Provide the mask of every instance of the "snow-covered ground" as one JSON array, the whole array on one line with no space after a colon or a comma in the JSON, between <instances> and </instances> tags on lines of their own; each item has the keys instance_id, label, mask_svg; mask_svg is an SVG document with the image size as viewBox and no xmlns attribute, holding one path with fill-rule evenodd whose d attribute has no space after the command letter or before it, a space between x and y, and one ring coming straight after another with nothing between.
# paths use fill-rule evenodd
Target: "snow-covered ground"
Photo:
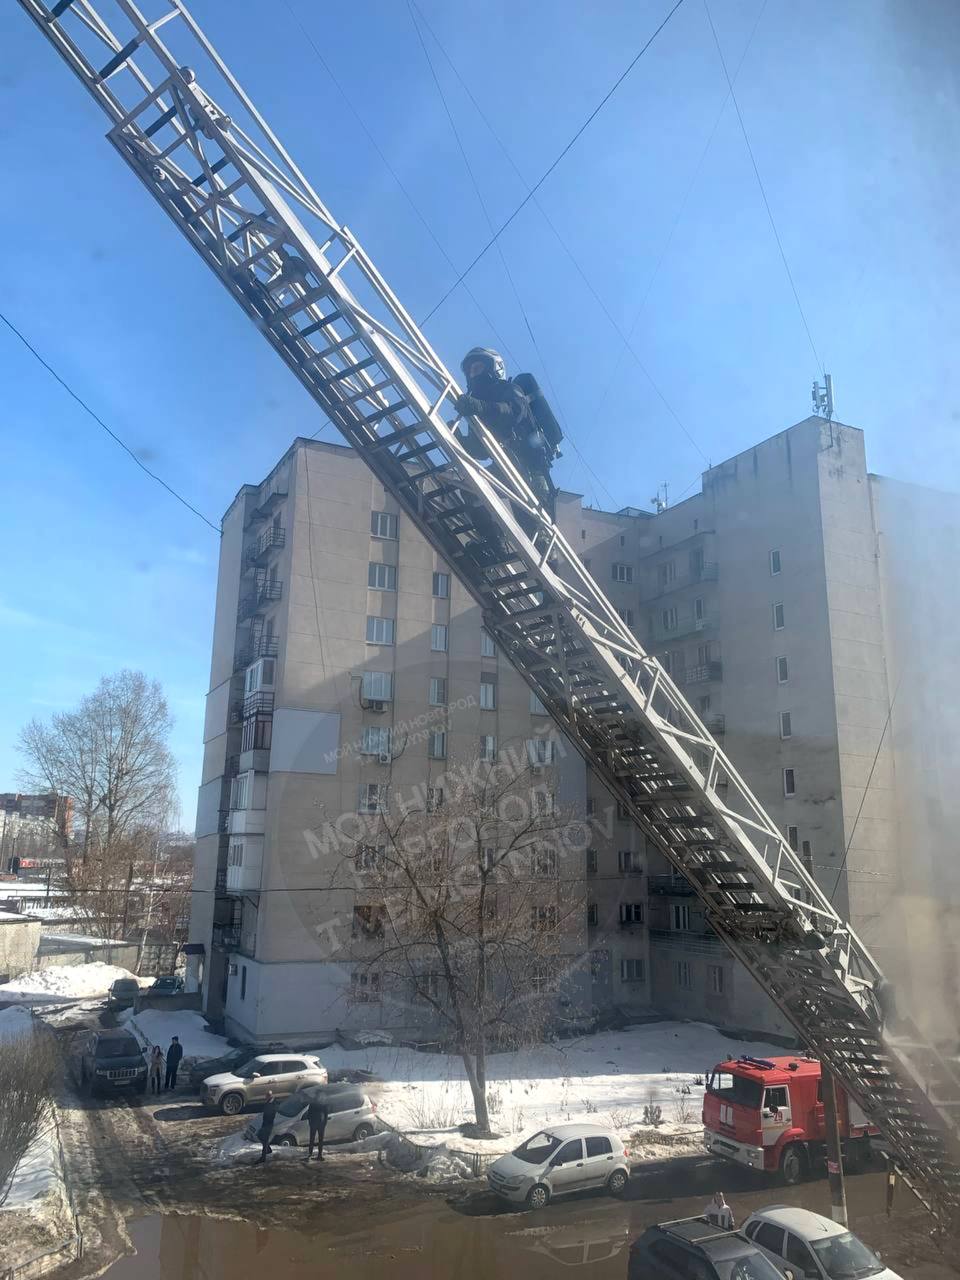
<instances>
[{"instance_id":1,"label":"snow-covered ground","mask_svg":"<svg viewBox=\"0 0 960 1280\"><path fill-rule=\"evenodd\" d=\"M0 984L0 1002L32 1004L56 1003L105 995L116 979L137 977L124 968L95 961L89 963L45 968L19 975L5 984ZM137 979L143 985L149 985L153 979Z\"/></svg>"},{"instance_id":2,"label":"snow-covered ground","mask_svg":"<svg viewBox=\"0 0 960 1280\"><path fill-rule=\"evenodd\" d=\"M29 1011L19 1006L11 1006L0 1011L0 1041L15 1038L32 1031L34 1026L34 1018Z\"/></svg>"},{"instance_id":3,"label":"snow-covered ground","mask_svg":"<svg viewBox=\"0 0 960 1280\"><path fill-rule=\"evenodd\" d=\"M167 1011L148 1009L122 1019L145 1045L159 1045L165 1050L173 1035L177 1035L183 1048L185 1057L216 1057L228 1051L229 1047L225 1039L210 1033L206 1028L205 1020L199 1013L187 1011Z\"/></svg>"}]
</instances>

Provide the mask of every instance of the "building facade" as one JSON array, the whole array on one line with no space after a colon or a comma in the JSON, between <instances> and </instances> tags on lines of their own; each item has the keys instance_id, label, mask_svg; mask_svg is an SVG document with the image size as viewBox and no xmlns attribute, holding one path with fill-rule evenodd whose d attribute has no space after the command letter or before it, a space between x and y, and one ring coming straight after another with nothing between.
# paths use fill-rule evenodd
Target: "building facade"
<instances>
[{"instance_id":1,"label":"building facade","mask_svg":"<svg viewBox=\"0 0 960 1280\"><path fill-rule=\"evenodd\" d=\"M929 985L941 954L932 947L919 975L901 945L905 930L936 912L940 928L960 910L960 874L950 871L947 907L935 890L944 841L955 828L950 749L933 751L928 727L941 698L917 652L914 624L936 580L918 562L935 554L942 525L958 540L957 501L868 476L862 431L812 417L704 473L701 492L661 512L593 510L577 494L561 493L557 517L563 532L641 643L663 662L819 883L897 981ZM381 785L428 786L450 758L463 759L487 744L526 743L551 731L526 687L484 635L477 606L349 449L299 440L263 485L243 488L224 519L191 935L204 948L205 1007L236 1030L263 1040L335 1026L380 1025L385 1008L351 998L350 973L321 952L333 900L318 887L318 866L305 832L374 800ZM633 1015L652 1010L773 1035L791 1035L778 1010L714 937L696 896L645 839L566 743L556 770L565 804L585 817L590 845L565 874L583 876L583 929L570 928L565 947L582 955L579 995L595 1011ZM442 744L430 732L394 759L389 729L420 723L441 726ZM905 669L927 682L924 698L897 698ZM905 877L918 888L909 921L903 914Z\"/></svg>"}]
</instances>

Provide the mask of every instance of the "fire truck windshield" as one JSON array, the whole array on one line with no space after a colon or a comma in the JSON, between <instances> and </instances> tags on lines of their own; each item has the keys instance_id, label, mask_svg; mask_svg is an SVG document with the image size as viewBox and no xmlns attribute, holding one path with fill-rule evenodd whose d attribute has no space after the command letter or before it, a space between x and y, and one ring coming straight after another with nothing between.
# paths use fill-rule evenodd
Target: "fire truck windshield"
<instances>
[{"instance_id":1,"label":"fire truck windshield","mask_svg":"<svg viewBox=\"0 0 960 1280\"><path fill-rule=\"evenodd\" d=\"M763 1087L760 1082L728 1072L714 1071L708 1076L706 1088L708 1093L730 1103L741 1105L755 1110L760 1108L762 1099Z\"/></svg>"}]
</instances>

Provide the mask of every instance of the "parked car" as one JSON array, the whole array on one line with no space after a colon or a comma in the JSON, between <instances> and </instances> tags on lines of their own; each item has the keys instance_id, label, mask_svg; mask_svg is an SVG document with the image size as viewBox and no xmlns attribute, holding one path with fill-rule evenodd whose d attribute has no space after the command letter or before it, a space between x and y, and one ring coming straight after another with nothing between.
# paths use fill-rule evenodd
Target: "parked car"
<instances>
[{"instance_id":1,"label":"parked car","mask_svg":"<svg viewBox=\"0 0 960 1280\"><path fill-rule=\"evenodd\" d=\"M140 992L139 982L134 978L121 978L114 981L109 989L107 999L107 1007L111 1009L121 1009L133 1007Z\"/></svg>"},{"instance_id":2,"label":"parked car","mask_svg":"<svg viewBox=\"0 0 960 1280\"><path fill-rule=\"evenodd\" d=\"M157 976L147 992L151 996L170 996L180 994L184 991L184 980L178 975L170 974Z\"/></svg>"},{"instance_id":3,"label":"parked car","mask_svg":"<svg viewBox=\"0 0 960 1280\"><path fill-rule=\"evenodd\" d=\"M605 1187L613 1194L621 1194L629 1181L630 1165L628 1153L614 1130L591 1124L562 1124L540 1131L520 1145L515 1151L496 1160L487 1170L489 1186L498 1196L515 1203L524 1203L531 1208L542 1208L553 1197L596 1187Z\"/></svg>"},{"instance_id":4,"label":"parked car","mask_svg":"<svg viewBox=\"0 0 960 1280\"><path fill-rule=\"evenodd\" d=\"M831 1219L802 1208L774 1205L756 1212L749 1217L743 1227L744 1234L770 1252L785 1260L802 1280L868 1280L902 1280L896 1273L883 1265L881 1260L849 1230Z\"/></svg>"},{"instance_id":5,"label":"parked car","mask_svg":"<svg viewBox=\"0 0 960 1280\"><path fill-rule=\"evenodd\" d=\"M326 1084L328 1080L327 1071L315 1056L287 1054L262 1054L249 1060L234 1072L226 1072L210 1075L204 1081L201 1097L204 1104L227 1115L238 1115L248 1104L263 1101L268 1091L278 1098L285 1098L306 1086Z\"/></svg>"},{"instance_id":6,"label":"parked car","mask_svg":"<svg viewBox=\"0 0 960 1280\"><path fill-rule=\"evenodd\" d=\"M244 1045L237 1047L218 1057L199 1060L190 1067L189 1080L192 1087L197 1090L202 1090L204 1081L212 1075L220 1073L233 1073L261 1053L286 1053L291 1052L286 1044L277 1041L263 1045Z\"/></svg>"},{"instance_id":7,"label":"parked car","mask_svg":"<svg viewBox=\"0 0 960 1280\"><path fill-rule=\"evenodd\" d=\"M125 1029L97 1029L83 1033L74 1043L73 1065L76 1082L82 1090L92 1095L102 1092L112 1092L129 1088L143 1094L147 1085L147 1063L140 1045L134 1036Z\"/></svg>"},{"instance_id":8,"label":"parked car","mask_svg":"<svg viewBox=\"0 0 960 1280\"><path fill-rule=\"evenodd\" d=\"M306 1146L309 1140L309 1128L306 1116L307 1107L313 1099L323 1099L329 1110L329 1118L325 1133L325 1141L359 1141L372 1135L380 1126L376 1116L376 1106L362 1090L350 1085L325 1085L298 1090L279 1107L273 1131L273 1145ZM247 1127L243 1135L249 1140L255 1141L259 1122L255 1119Z\"/></svg>"},{"instance_id":9,"label":"parked car","mask_svg":"<svg viewBox=\"0 0 960 1280\"><path fill-rule=\"evenodd\" d=\"M804 1280L787 1265L773 1259L764 1250L738 1231L723 1231L702 1217L664 1223L649 1227L631 1246L628 1263L627 1280L682 1280L695 1276L700 1280L790 1280Z\"/></svg>"}]
</instances>

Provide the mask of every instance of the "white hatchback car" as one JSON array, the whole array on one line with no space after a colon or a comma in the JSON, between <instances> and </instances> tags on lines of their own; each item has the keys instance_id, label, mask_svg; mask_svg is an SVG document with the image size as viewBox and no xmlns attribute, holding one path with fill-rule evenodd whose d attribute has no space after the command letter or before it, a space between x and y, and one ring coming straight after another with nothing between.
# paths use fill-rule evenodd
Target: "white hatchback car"
<instances>
[{"instance_id":1,"label":"white hatchback car","mask_svg":"<svg viewBox=\"0 0 960 1280\"><path fill-rule=\"evenodd\" d=\"M233 1072L223 1072L209 1076L202 1082L201 1099L206 1106L218 1109L225 1115L238 1115L249 1103L263 1102L270 1091L278 1099L285 1098L308 1086L326 1084L329 1080L327 1070L315 1056L288 1053L264 1054L253 1058Z\"/></svg>"},{"instance_id":2,"label":"white hatchback car","mask_svg":"<svg viewBox=\"0 0 960 1280\"><path fill-rule=\"evenodd\" d=\"M524 1203L531 1208L543 1208L552 1197L603 1186L613 1194L620 1194L628 1183L630 1171L629 1155L615 1132L610 1129L590 1124L562 1124L539 1131L510 1154L497 1159L487 1170L489 1185L496 1194L514 1203Z\"/></svg>"},{"instance_id":3,"label":"white hatchback car","mask_svg":"<svg viewBox=\"0 0 960 1280\"><path fill-rule=\"evenodd\" d=\"M743 1225L743 1233L755 1243L786 1262L800 1280L848 1280L852 1276L858 1280L901 1280L898 1274L886 1267L867 1246L845 1227L829 1218L801 1208L777 1205L765 1208L751 1215Z\"/></svg>"}]
</instances>

